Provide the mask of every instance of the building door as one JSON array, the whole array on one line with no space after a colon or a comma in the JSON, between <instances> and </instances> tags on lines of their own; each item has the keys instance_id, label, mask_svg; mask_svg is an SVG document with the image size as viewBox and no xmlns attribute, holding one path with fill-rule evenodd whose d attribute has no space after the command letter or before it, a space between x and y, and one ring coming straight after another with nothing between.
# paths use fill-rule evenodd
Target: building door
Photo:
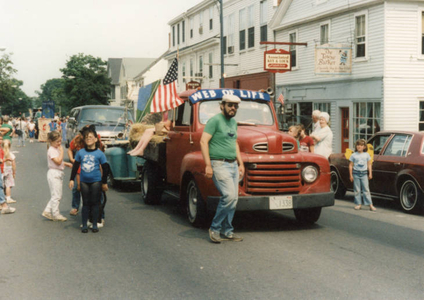
<instances>
[{"instance_id":1,"label":"building door","mask_svg":"<svg viewBox=\"0 0 424 300\"><path fill-rule=\"evenodd\" d=\"M349 108L341 108L341 152L344 153L349 146Z\"/></svg>"}]
</instances>

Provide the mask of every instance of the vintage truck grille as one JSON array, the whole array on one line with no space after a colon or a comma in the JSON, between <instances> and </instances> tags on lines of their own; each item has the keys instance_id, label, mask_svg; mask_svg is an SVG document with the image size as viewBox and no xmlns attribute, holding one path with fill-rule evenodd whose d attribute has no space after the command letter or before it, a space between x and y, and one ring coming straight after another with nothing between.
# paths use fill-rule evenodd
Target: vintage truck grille
<instances>
[{"instance_id":1,"label":"vintage truck grille","mask_svg":"<svg viewBox=\"0 0 424 300\"><path fill-rule=\"evenodd\" d=\"M297 193L300 191L301 183L300 166L295 163L287 163L280 162L276 163L252 163L247 165L246 172L247 177L246 192L252 194L278 194Z\"/></svg>"},{"instance_id":2,"label":"vintage truck grille","mask_svg":"<svg viewBox=\"0 0 424 300\"><path fill-rule=\"evenodd\" d=\"M288 152L293 150L294 148L294 144L287 142L283 142L282 146L283 152Z\"/></svg>"},{"instance_id":3,"label":"vintage truck grille","mask_svg":"<svg viewBox=\"0 0 424 300\"><path fill-rule=\"evenodd\" d=\"M253 144L253 149L258 152L268 152L268 143L258 143L254 145Z\"/></svg>"}]
</instances>

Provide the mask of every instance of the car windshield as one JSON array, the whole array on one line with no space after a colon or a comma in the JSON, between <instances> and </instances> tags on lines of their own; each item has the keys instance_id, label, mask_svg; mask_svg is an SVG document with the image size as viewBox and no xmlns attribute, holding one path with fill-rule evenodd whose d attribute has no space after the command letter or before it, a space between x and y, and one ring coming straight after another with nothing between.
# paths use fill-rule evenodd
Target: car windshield
<instances>
[{"instance_id":1,"label":"car windshield","mask_svg":"<svg viewBox=\"0 0 424 300\"><path fill-rule=\"evenodd\" d=\"M242 101L239 105L235 119L239 124L254 125L273 125L274 123L273 115L270 107L268 103L263 102L251 101ZM214 101L206 101L201 103L199 110L199 119L201 124L206 124L209 119L213 116L221 112L219 104L220 100Z\"/></svg>"},{"instance_id":2,"label":"car windshield","mask_svg":"<svg viewBox=\"0 0 424 300\"><path fill-rule=\"evenodd\" d=\"M126 113L124 109L108 108L84 108L81 112L81 121L86 122L105 124L113 124L120 123L125 124L125 113ZM128 120L134 122L132 114L128 110Z\"/></svg>"}]
</instances>

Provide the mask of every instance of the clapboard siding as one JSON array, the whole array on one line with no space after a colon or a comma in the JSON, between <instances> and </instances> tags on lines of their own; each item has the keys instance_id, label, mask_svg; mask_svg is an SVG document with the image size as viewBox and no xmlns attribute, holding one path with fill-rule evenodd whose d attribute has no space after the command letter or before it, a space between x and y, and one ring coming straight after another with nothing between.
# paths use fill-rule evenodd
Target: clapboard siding
<instances>
[{"instance_id":1,"label":"clapboard siding","mask_svg":"<svg viewBox=\"0 0 424 300\"><path fill-rule=\"evenodd\" d=\"M395 129L414 130L418 130L419 113L418 111L419 99L424 99L424 60L418 59L420 47L420 40L418 34L420 29L419 14L424 7L423 3L419 4L415 2L404 2L398 3L388 2L386 6L386 31L385 38L386 42L384 82L385 90L384 105L385 125L384 129L389 130Z\"/></svg>"},{"instance_id":2,"label":"clapboard siding","mask_svg":"<svg viewBox=\"0 0 424 300\"><path fill-rule=\"evenodd\" d=\"M281 25L289 24L298 20L310 17L322 15L326 13L331 12L338 9L346 8L350 6L354 6L356 4L362 4L372 1L356 0L329 0L325 1L315 0L311 0L307 1L303 0L293 0L290 6L282 20Z\"/></svg>"},{"instance_id":3,"label":"clapboard siding","mask_svg":"<svg viewBox=\"0 0 424 300\"><path fill-rule=\"evenodd\" d=\"M277 41L289 41L289 32L297 29L298 35L298 42L308 42L308 47L298 46L298 61L299 69L294 71L276 75L277 84L289 84L315 82L333 82L338 80L353 79L357 79L371 77L379 77L383 76L384 56L384 5L378 5L362 10L368 14L368 34L367 38L368 42L368 60L360 62L353 61L351 75L336 77L317 76L314 72L315 48L320 38L320 23L329 19L325 19L305 24L298 27L277 31ZM330 44L348 43L353 47L355 22L355 12L336 16L330 19Z\"/></svg>"}]
</instances>

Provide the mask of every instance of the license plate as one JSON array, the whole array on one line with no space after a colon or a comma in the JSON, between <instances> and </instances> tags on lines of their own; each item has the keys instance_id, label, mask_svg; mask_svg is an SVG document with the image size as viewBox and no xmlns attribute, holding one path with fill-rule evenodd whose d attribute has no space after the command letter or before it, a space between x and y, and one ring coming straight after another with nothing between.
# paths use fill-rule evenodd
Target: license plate
<instances>
[{"instance_id":1,"label":"license plate","mask_svg":"<svg viewBox=\"0 0 424 300\"><path fill-rule=\"evenodd\" d=\"M293 207L293 200L292 196L277 196L273 197L270 197L269 200L269 206L270 210L287 209L292 209Z\"/></svg>"}]
</instances>

